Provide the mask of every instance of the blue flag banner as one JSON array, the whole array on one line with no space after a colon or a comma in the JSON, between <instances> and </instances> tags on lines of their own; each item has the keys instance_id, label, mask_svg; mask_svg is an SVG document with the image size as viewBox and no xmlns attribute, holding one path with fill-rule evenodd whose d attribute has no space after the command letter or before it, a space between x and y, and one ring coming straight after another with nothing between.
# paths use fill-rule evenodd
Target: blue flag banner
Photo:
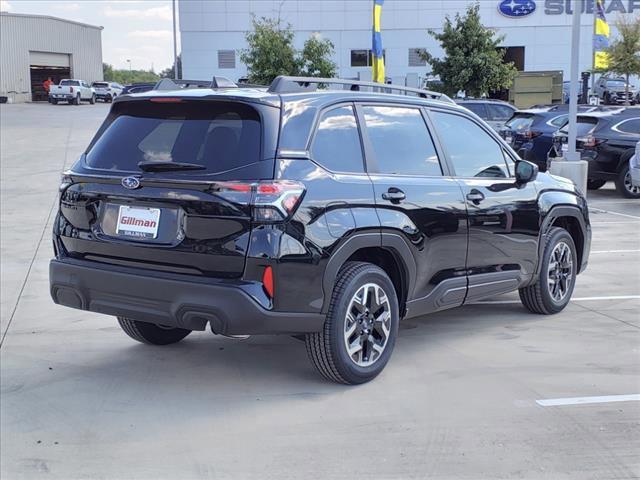
<instances>
[{"instance_id":1,"label":"blue flag banner","mask_svg":"<svg viewBox=\"0 0 640 480\"><path fill-rule=\"evenodd\" d=\"M385 82L385 73L384 58L381 34L381 16L384 0L374 0L373 5L372 53L372 78L374 82L383 83Z\"/></svg>"}]
</instances>

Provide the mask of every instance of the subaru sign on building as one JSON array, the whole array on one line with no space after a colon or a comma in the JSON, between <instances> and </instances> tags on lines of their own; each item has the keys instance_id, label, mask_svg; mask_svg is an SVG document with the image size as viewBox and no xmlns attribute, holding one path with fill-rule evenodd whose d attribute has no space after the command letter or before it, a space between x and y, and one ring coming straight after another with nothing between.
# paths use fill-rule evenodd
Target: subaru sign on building
<instances>
[{"instance_id":1,"label":"subaru sign on building","mask_svg":"<svg viewBox=\"0 0 640 480\"><path fill-rule=\"evenodd\" d=\"M301 48L306 39L315 34L331 40L335 47L334 59L341 77L370 76L372 0L191 0L178 2L184 78L207 79L214 75L221 75L235 81L246 75L246 67L240 62L240 51L246 47L245 34L252 29L251 16L278 18L294 27L296 47ZM503 38L507 61L513 61L518 69L527 71L562 70L568 79L570 58L570 29L573 4L572 0L483 0L479 2L481 18L485 26L494 28ZM419 53L425 49L438 56L442 52L437 42L426 32L430 29L440 31L446 16L465 13L467 6L474 4L474 0L385 0L382 16L382 34L387 77L394 79L426 77L430 70ZM593 0L586 0L581 22L580 70L590 70L592 62ZM605 11L612 24L618 16L640 16L640 0L605 0ZM612 25L612 38L617 33Z\"/></svg>"}]
</instances>

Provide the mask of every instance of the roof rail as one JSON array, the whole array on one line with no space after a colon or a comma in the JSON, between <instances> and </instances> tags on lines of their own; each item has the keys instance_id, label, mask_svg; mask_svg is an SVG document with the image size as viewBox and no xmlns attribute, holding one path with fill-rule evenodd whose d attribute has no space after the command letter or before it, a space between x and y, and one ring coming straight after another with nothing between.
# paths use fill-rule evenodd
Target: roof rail
<instances>
[{"instance_id":1,"label":"roof rail","mask_svg":"<svg viewBox=\"0 0 640 480\"><path fill-rule=\"evenodd\" d=\"M390 84L383 84L365 81L344 79L309 77L283 76L279 76L274 79L267 92L274 93L291 93L317 90L319 85L328 85L333 84L349 86L351 90L360 90L360 87L366 87L373 88L380 93L389 93L394 90L407 94L411 93L423 98L429 98L443 101L449 103L455 103L452 99L445 94L433 91L409 87Z\"/></svg>"},{"instance_id":2,"label":"roof rail","mask_svg":"<svg viewBox=\"0 0 640 480\"><path fill-rule=\"evenodd\" d=\"M214 76L211 81L175 79L164 78L157 82L153 90L175 90L189 88L236 88L237 85L225 77Z\"/></svg>"}]
</instances>

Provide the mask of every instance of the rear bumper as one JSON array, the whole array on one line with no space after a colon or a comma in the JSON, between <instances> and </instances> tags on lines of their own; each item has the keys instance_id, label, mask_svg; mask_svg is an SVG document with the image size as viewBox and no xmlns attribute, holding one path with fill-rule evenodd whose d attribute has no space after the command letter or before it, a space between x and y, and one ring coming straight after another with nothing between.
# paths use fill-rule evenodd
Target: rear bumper
<instances>
[{"instance_id":1,"label":"rear bumper","mask_svg":"<svg viewBox=\"0 0 640 480\"><path fill-rule=\"evenodd\" d=\"M309 313L276 312L260 305L254 296L262 287L254 282L218 280L213 281L181 275L169 275L70 259L55 259L50 262L50 292L55 303L73 308L116 316L122 316L141 321L193 330L204 330L208 322L215 333L230 335L255 334L294 334L320 331L324 323L325 315Z\"/></svg>"},{"instance_id":2,"label":"rear bumper","mask_svg":"<svg viewBox=\"0 0 640 480\"><path fill-rule=\"evenodd\" d=\"M49 94L49 99L54 99L60 101L71 101L75 99L76 98L74 95L70 94Z\"/></svg>"}]
</instances>

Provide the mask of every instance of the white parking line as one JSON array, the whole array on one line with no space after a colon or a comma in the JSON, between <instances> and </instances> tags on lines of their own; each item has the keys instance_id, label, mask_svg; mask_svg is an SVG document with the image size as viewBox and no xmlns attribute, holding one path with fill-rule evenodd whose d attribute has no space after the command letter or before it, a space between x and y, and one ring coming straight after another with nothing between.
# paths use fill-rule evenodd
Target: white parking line
<instances>
[{"instance_id":1,"label":"white parking line","mask_svg":"<svg viewBox=\"0 0 640 480\"><path fill-rule=\"evenodd\" d=\"M621 216L623 217L636 219L640 219L640 216L636 216L617 212L614 212L607 210L596 208L594 208L590 207L590 211L598 212L600 213L604 213Z\"/></svg>"},{"instance_id":2,"label":"white parking line","mask_svg":"<svg viewBox=\"0 0 640 480\"><path fill-rule=\"evenodd\" d=\"M612 250L592 251L589 253L593 254L614 253L629 253L640 252L640 249L628 249L626 250Z\"/></svg>"},{"instance_id":3,"label":"white parking line","mask_svg":"<svg viewBox=\"0 0 640 480\"><path fill-rule=\"evenodd\" d=\"M581 397L536 400L536 404L543 406L559 406L572 405L589 404L634 401L640 401L640 394L629 394L625 395L615 395L603 396Z\"/></svg>"},{"instance_id":4,"label":"white parking line","mask_svg":"<svg viewBox=\"0 0 640 480\"><path fill-rule=\"evenodd\" d=\"M605 296L583 297L575 297L570 300L574 302L587 301L610 300L619 300L640 299L640 295L624 295L620 296ZM518 304L522 302L519 300L503 300L501 301L484 301L474 302L474 304Z\"/></svg>"}]
</instances>

